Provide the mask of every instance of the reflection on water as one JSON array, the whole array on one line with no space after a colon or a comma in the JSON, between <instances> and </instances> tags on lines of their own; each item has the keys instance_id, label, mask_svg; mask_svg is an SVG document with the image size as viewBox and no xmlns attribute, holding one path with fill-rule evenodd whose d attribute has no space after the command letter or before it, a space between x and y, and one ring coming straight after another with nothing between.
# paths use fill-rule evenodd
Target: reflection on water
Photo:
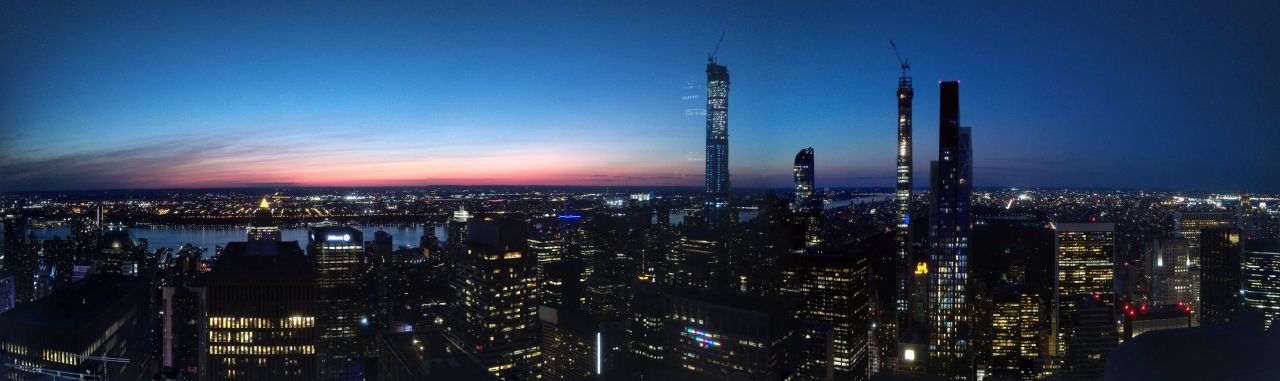
<instances>
[{"instance_id":1,"label":"reflection on water","mask_svg":"<svg viewBox=\"0 0 1280 381\"><path fill-rule=\"evenodd\" d=\"M144 238L148 240L149 250L164 248L177 249L180 245L188 243L209 249L205 252L211 256L215 246L226 246L227 242L236 241L245 241L247 233L244 228L214 227L183 227L179 228L157 227L136 227L127 229L134 240ZM363 233L365 241L372 240L375 231L382 230L391 234L395 247L418 247L424 231L424 225L414 225L412 226L375 226L355 227ZM281 232L283 241L296 241L305 248L307 237L307 228L283 228ZM56 236L66 239L70 234L70 228L31 229L39 239L50 239ZM435 234L442 241L447 240L447 231L441 226L434 226Z\"/></svg>"}]
</instances>

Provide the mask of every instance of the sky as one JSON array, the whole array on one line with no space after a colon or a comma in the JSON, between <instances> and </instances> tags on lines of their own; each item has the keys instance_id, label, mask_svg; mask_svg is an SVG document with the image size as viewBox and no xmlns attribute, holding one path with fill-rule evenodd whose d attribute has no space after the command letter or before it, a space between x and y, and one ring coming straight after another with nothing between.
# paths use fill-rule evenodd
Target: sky
<instances>
[{"instance_id":1,"label":"sky","mask_svg":"<svg viewBox=\"0 0 1280 381\"><path fill-rule=\"evenodd\" d=\"M915 184L927 186L928 162L937 157L937 80L961 80L961 125L973 127L975 186L1060 186L1280 193L1280 22L1280 2L965 2L547 1L366 3L41 1L9 3L0 8L0 191L268 186L404 186L460 184L701 186L703 175L706 59L724 32L717 59L731 71L729 128L731 181L735 187L785 187L791 183L791 160L801 148L815 148L817 187L888 187L894 183L898 62L888 42L892 38L910 64L915 86Z\"/></svg>"}]
</instances>

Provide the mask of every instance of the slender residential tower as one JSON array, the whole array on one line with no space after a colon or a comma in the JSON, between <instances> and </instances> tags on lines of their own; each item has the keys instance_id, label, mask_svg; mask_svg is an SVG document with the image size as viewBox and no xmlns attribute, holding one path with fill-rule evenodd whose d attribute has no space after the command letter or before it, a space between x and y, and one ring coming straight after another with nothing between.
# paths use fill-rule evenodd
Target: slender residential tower
<instances>
[{"instance_id":1,"label":"slender residential tower","mask_svg":"<svg viewBox=\"0 0 1280 381\"><path fill-rule=\"evenodd\" d=\"M902 70L897 91L898 111L898 125L896 183L897 187L895 196L897 225L895 234L897 267L896 268L897 280L895 321L899 329L906 329L908 320L909 293L907 283L914 269L912 254L912 235L909 227L913 181L912 136L912 108L914 92L912 86L912 78L906 75L911 66L904 61L900 61Z\"/></svg>"},{"instance_id":2,"label":"slender residential tower","mask_svg":"<svg viewBox=\"0 0 1280 381\"><path fill-rule=\"evenodd\" d=\"M940 132L937 170L931 173L932 195L930 229L930 251L928 279L928 323L929 365L935 376L950 379L974 379L971 355L970 306L968 302L969 250L971 176L969 130L959 126L959 81L942 81L940 85Z\"/></svg>"},{"instance_id":3,"label":"slender residential tower","mask_svg":"<svg viewBox=\"0 0 1280 381\"><path fill-rule=\"evenodd\" d=\"M728 108L729 74L727 67L716 64L714 52L708 59L706 70L707 74L706 144L705 173L706 198L704 202L704 217L710 230L714 232L721 232L726 230L729 224L730 181L728 163L729 159L728 142Z\"/></svg>"}]
</instances>

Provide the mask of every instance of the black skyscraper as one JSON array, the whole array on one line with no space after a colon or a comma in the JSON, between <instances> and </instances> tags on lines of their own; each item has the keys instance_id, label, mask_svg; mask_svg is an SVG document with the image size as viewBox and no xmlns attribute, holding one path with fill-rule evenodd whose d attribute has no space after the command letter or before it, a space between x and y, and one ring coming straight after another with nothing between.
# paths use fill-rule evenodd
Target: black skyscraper
<instances>
[{"instance_id":1,"label":"black skyscraper","mask_svg":"<svg viewBox=\"0 0 1280 381\"><path fill-rule=\"evenodd\" d=\"M971 175L969 161L971 156L968 129L959 126L959 82L945 81L940 83L940 131L937 170L931 173L932 196L930 227L930 258L928 272L929 355L930 367L935 375L953 379L971 379L973 375L971 356L970 306L968 302L969 250Z\"/></svg>"}]
</instances>

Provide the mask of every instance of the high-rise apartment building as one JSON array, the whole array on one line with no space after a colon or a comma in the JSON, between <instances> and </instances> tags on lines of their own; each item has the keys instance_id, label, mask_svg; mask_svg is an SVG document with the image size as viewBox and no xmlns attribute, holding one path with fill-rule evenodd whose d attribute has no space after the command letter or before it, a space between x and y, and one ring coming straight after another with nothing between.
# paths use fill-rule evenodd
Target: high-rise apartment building
<instances>
[{"instance_id":1,"label":"high-rise apartment building","mask_svg":"<svg viewBox=\"0 0 1280 381\"><path fill-rule=\"evenodd\" d=\"M1114 307L1114 271L1115 227L1114 223L1056 223L1055 228L1056 232L1057 312L1057 348L1059 352L1066 350L1074 314L1080 301L1097 297L1099 304Z\"/></svg>"},{"instance_id":2,"label":"high-rise apartment building","mask_svg":"<svg viewBox=\"0 0 1280 381\"><path fill-rule=\"evenodd\" d=\"M1201 325L1226 323L1239 312L1241 296L1242 229L1236 228L1208 228L1201 230L1200 241L1200 260L1201 266L1200 279L1194 281L1200 282L1201 300L1199 315Z\"/></svg>"},{"instance_id":3,"label":"high-rise apartment building","mask_svg":"<svg viewBox=\"0 0 1280 381\"><path fill-rule=\"evenodd\" d=\"M974 375L972 359L971 308L968 298L969 266L969 235L971 227L970 199L972 186L968 130L959 126L959 81L942 81L940 85L940 137L937 170L930 174L933 202L930 206L930 252L928 275L928 334L929 367L935 376L954 379L972 379Z\"/></svg>"},{"instance_id":4,"label":"high-rise apartment building","mask_svg":"<svg viewBox=\"0 0 1280 381\"><path fill-rule=\"evenodd\" d=\"M717 232L726 231L730 222L730 200L731 196L729 170L728 115L729 73L727 67L717 64L713 55L709 60L706 69L707 81L706 130L705 180L704 216L708 229Z\"/></svg>"}]
</instances>

